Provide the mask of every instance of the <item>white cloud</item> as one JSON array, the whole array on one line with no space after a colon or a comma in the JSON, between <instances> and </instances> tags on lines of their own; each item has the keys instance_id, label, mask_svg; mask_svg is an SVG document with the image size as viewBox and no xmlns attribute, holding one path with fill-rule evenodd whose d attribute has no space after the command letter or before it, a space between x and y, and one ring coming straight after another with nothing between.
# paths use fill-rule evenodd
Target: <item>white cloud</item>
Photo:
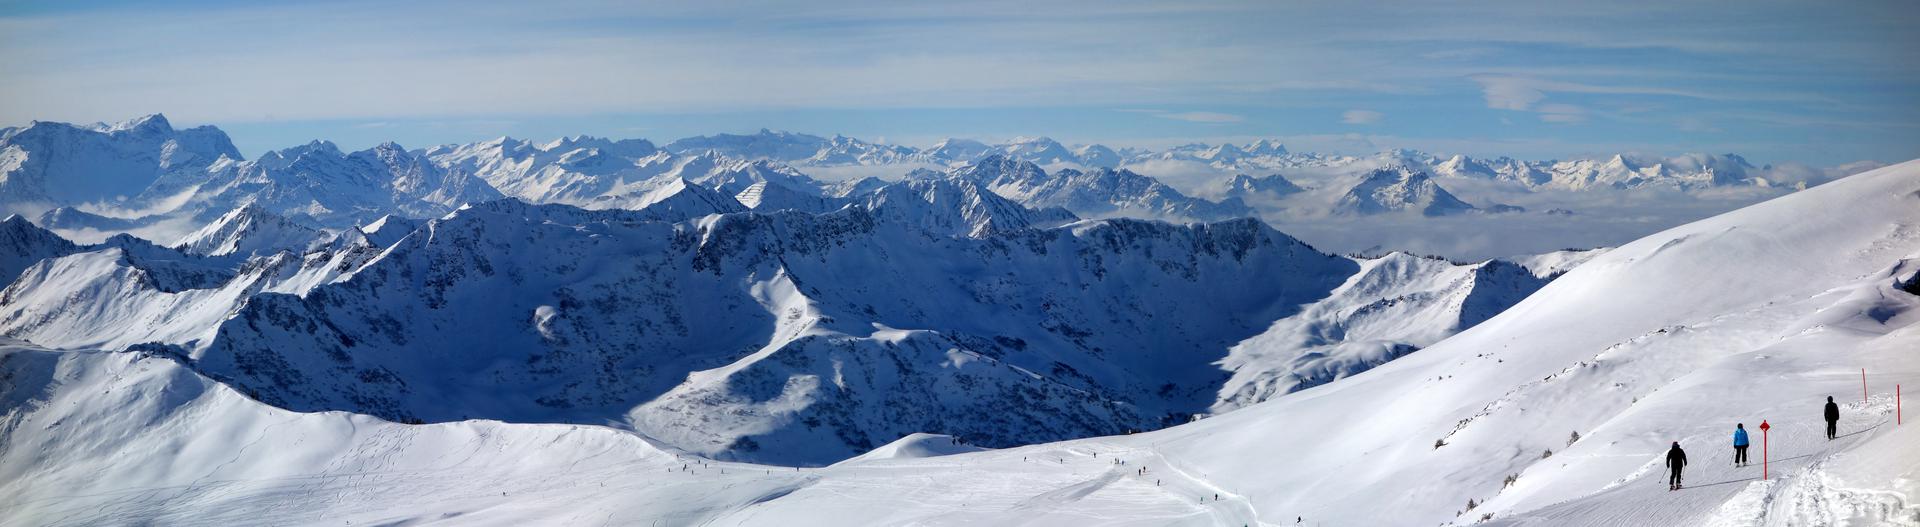
<instances>
[{"instance_id":1,"label":"white cloud","mask_svg":"<svg viewBox=\"0 0 1920 527\"><path fill-rule=\"evenodd\" d=\"M1245 120L1243 116L1232 114L1200 111L1200 112L1160 113L1154 114L1158 117L1169 119L1201 123L1230 123L1241 122Z\"/></svg>"},{"instance_id":2,"label":"white cloud","mask_svg":"<svg viewBox=\"0 0 1920 527\"><path fill-rule=\"evenodd\" d=\"M1481 84L1486 102L1489 108L1522 111L1529 110L1532 105L1546 98L1546 94L1535 86L1532 79L1519 77L1492 75L1473 75L1471 79Z\"/></svg>"},{"instance_id":3,"label":"white cloud","mask_svg":"<svg viewBox=\"0 0 1920 527\"><path fill-rule=\"evenodd\" d=\"M1545 80L1531 77L1482 74L1469 77L1482 85L1483 95L1489 108L1505 110L1537 112L1543 122L1568 124L1585 122L1590 112L1584 107L1562 103L1541 103L1548 98L1548 91L1588 93L1653 93L1674 94L1667 91L1654 88L1624 87L1605 87Z\"/></svg>"},{"instance_id":4,"label":"white cloud","mask_svg":"<svg viewBox=\"0 0 1920 527\"><path fill-rule=\"evenodd\" d=\"M1344 112L1342 116L1342 122L1348 124L1359 124L1361 125L1379 123L1385 116L1382 112L1355 109Z\"/></svg>"}]
</instances>

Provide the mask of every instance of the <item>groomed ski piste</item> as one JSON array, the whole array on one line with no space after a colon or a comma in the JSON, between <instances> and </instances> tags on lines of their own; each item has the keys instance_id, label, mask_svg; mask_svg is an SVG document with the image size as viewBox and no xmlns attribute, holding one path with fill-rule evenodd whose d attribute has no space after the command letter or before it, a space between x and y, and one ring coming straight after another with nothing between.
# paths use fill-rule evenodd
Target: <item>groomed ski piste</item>
<instances>
[{"instance_id":1,"label":"groomed ski piste","mask_svg":"<svg viewBox=\"0 0 1920 527\"><path fill-rule=\"evenodd\" d=\"M874 453L827 467L801 468L716 462L662 448L634 433L604 427L467 421L411 426L341 412L295 413L260 404L165 357L131 352L49 351L11 340L0 358L0 525L224 524L343 525L434 523L500 525L1546 525L1920 525L1920 432L1912 421L1896 426L1894 386L1920 387L1920 209L1920 161L1858 175L1650 236L1601 255L1483 324L1365 373L1203 420L1155 432L981 451L940 436L916 435ZM1669 491L1661 464L1674 440L1690 455L1684 490ZM1730 436L1737 422L1753 434L1752 466L1734 468ZM1840 438L1825 440L1820 408L1829 395L1841 404ZM1773 427L1765 437L1771 479L1761 478L1762 419Z\"/></svg>"}]
</instances>

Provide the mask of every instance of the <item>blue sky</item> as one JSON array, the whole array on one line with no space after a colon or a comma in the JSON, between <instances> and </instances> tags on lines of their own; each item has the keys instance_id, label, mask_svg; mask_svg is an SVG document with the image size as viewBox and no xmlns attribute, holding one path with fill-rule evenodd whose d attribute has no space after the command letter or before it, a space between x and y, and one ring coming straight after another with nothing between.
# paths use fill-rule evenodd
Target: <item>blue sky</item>
<instances>
[{"instance_id":1,"label":"blue sky","mask_svg":"<svg viewBox=\"0 0 1920 527\"><path fill-rule=\"evenodd\" d=\"M1003 139L1022 134L1133 147L1278 137L1296 149L1360 153L1401 146L1439 152L1545 158L1617 152L1735 152L1759 162L1897 161L1920 157L1920 4L1909 2L1470 2L1227 2L824 2L254 3L0 2L0 125L32 120L109 121L162 111L177 125L214 124L226 129L248 156L322 137L355 148L391 139L412 147L509 135L536 139L578 134L655 139L772 128L924 146L945 136Z\"/></svg>"}]
</instances>

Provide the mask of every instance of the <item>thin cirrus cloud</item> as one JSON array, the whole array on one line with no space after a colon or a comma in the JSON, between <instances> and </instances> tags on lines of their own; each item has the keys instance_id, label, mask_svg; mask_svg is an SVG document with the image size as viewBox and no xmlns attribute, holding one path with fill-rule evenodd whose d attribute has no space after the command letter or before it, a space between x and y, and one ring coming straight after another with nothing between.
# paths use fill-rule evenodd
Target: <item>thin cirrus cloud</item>
<instances>
[{"instance_id":1,"label":"thin cirrus cloud","mask_svg":"<svg viewBox=\"0 0 1920 527\"><path fill-rule=\"evenodd\" d=\"M1556 103L1539 104L1535 109L1539 113L1539 117L1543 122L1554 123L1578 123L1585 122L1589 113L1586 108L1570 104Z\"/></svg>"},{"instance_id":2,"label":"thin cirrus cloud","mask_svg":"<svg viewBox=\"0 0 1920 527\"><path fill-rule=\"evenodd\" d=\"M162 112L181 124L239 125L292 137L387 134L429 143L464 139L433 122L510 121L531 127L589 116L624 116L575 133L614 134L643 124L662 138L727 131L676 126L663 120L712 123L748 114L739 128L773 127L864 136L1007 136L1040 133L1116 142L1204 128L1221 134L1296 135L1336 133L1358 124L1405 137L1577 137L1591 146L1622 141L1666 141L1673 152L1729 143L1789 145L1779 156L1794 159L1920 156L1920 67L1901 51L1920 48L1907 5L1877 0L1822 6L1760 0L1734 12L1708 5L1663 2L1569 3L1542 10L1535 2L1496 0L1466 4L1288 3L1178 3L1129 0L1028 3L1002 0L967 6L852 0L793 6L759 3L561 3L557 6L427 3L293 3L0 7L0 126L39 120L95 121ZM1713 122L1667 138L1646 136L1650 123ZM1610 110L1625 103L1658 103L1658 117ZM1109 109L1160 108L1151 119L1119 119ZM375 131L354 124L391 122ZM1139 35L1191 35L1141 40ZM490 135L531 133L505 128Z\"/></svg>"},{"instance_id":3,"label":"thin cirrus cloud","mask_svg":"<svg viewBox=\"0 0 1920 527\"><path fill-rule=\"evenodd\" d=\"M1226 113L1199 111L1193 112L1157 113L1154 115L1161 118L1198 123L1238 123L1247 120L1244 116Z\"/></svg>"},{"instance_id":4,"label":"thin cirrus cloud","mask_svg":"<svg viewBox=\"0 0 1920 527\"><path fill-rule=\"evenodd\" d=\"M1379 123L1386 115L1376 111L1355 109L1346 111L1342 115L1342 122L1346 124L1355 124L1362 125Z\"/></svg>"}]
</instances>

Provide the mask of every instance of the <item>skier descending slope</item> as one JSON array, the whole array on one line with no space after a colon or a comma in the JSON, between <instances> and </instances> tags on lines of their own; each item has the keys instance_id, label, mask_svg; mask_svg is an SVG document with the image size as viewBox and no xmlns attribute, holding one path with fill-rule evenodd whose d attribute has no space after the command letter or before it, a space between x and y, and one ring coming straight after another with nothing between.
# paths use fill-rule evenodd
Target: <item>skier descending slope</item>
<instances>
[{"instance_id":1,"label":"skier descending slope","mask_svg":"<svg viewBox=\"0 0 1920 527\"><path fill-rule=\"evenodd\" d=\"M1681 487L1682 475L1682 470L1686 463L1686 455L1676 440L1667 454L1666 465L1671 469L1670 484L1670 491L1677 490Z\"/></svg>"},{"instance_id":2,"label":"skier descending slope","mask_svg":"<svg viewBox=\"0 0 1920 527\"><path fill-rule=\"evenodd\" d=\"M1744 428L1743 423L1737 423L1735 431L1733 435L1733 444L1735 451L1735 455L1734 462L1735 466L1744 466L1747 462L1747 450L1750 444L1748 435Z\"/></svg>"},{"instance_id":3,"label":"skier descending slope","mask_svg":"<svg viewBox=\"0 0 1920 527\"><path fill-rule=\"evenodd\" d=\"M1839 408L1830 395L1825 406L1824 415L1827 425L1826 431L1828 440L1832 440L1836 437L1837 427L1837 422L1839 418Z\"/></svg>"}]
</instances>

